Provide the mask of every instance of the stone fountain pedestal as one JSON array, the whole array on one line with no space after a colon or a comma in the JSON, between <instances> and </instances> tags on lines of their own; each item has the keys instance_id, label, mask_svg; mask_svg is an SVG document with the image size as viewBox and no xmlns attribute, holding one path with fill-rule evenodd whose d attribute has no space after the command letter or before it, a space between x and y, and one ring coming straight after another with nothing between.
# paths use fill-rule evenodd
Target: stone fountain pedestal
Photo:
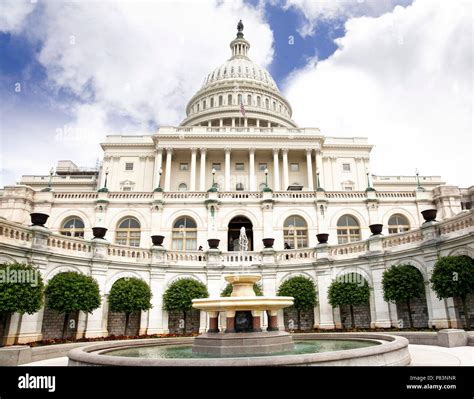
<instances>
[{"instance_id":1,"label":"stone fountain pedestal","mask_svg":"<svg viewBox=\"0 0 474 399\"><path fill-rule=\"evenodd\" d=\"M230 297L225 297L198 299L193 300L193 307L208 313L210 322L208 331L195 338L193 349L194 353L222 356L237 356L265 354L283 352L294 349L294 345L292 337L289 333L278 330L277 314L279 310L293 305L293 297L269 296L256 296L252 286L262 278L258 275L246 274L244 275L231 275L224 278L234 287ZM224 312L226 316L226 326L225 331L220 332L218 328L218 317L220 312ZM266 310L269 321L267 331L262 331L261 326L262 314Z\"/></svg>"}]
</instances>

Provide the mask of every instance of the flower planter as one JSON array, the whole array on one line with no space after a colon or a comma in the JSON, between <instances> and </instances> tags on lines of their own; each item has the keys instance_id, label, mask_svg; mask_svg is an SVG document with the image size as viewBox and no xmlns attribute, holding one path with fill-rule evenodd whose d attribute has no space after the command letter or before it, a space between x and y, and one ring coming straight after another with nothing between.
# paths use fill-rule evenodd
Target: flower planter
<instances>
[{"instance_id":1,"label":"flower planter","mask_svg":"<svg viewBox=\"0 0 474 399\"><path fill-rule=\"evenodd\" d=\"M42 213L30 213L31 222L33 226L40 226L44 227L44 225L49 217L49 215Z\"/></svg>"},{"instance_id":2,"label":"flower planter","mask_svg":"<svg viewBox=\"0 0 474 399\"><path fill-rule=\"evenodd\" d=\"M380 235L382 233L383 225L384 224L371 224L373 225L369 225L370 230L373 236L374 235Z\"/></svg>"},{"instance_id":3,"label":"flower planter","mask_svg":"<svg viewBox=\"0 0 474 399\"><path fill-rule=\"evenodd\" d=\"M208 239L208 244L210 249L218 249L218 247L220 240L218 239Z\"/></svg>"},{"instance_id":4,"label":"flower planter","mask_svg":"<svg viewBox=\"0 0 474 399\"><path fill-rule=\"evenodd\" d=\"M107 228L101 227L94 227L92 228L94 239L104 239L105 235L107 231Z\"/></svg>"},{"instance_id":5,"label":"flower planter","mask_svg":"<svg viewBox=\"0 0 474 399\"><path fill-rule=\"evenodd\" d=\"M165 236L161 235L152 235L151 238L152 242L154 246L162 246L162 244L164 240Z\"/></svg>"},{"instance_id":6,"label":"flower planter","mask_svg":"<svg viewBox=\"0 0 474 399\"><path fill-rule=\"evenodd\" d=\"M319 233L321 234L317 234L316 236L319 244L327 244L328 240L329 234L325 233Z\"/></svg>"},{"instance_id":7,"label":"flower planter","mask_svg":"<svg viewBox=\"0 0 474 399\"><path fill-rule=\"evenodd\" d=\"M262 240L264 247L265 248L269 249L273 248L273 246L275 239L273 238L263 238Z\"/></svg>"},{"instance_id":8,"label":"flower planter","mask_svg":"<svg viewBox=\"0 0 474 399\"><path fill-rule=\"evenodd\" d=\"M421 212L421 213L426 222L428 222L435 221L437 213L437 209L427 209Z\"/></svg>"}]
</instances>

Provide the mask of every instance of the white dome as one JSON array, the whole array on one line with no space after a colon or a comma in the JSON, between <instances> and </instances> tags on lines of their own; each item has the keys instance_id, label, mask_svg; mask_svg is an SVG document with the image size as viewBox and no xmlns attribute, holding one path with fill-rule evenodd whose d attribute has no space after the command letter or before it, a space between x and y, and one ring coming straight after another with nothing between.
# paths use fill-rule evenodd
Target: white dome
<instances>
[{"instance_id":1,"label":"white dome","mask_svg":"<svg viewBox=\"0 0 474 399\"><path fill-rule=\"evenodd\" d=\"M223 64L215 69L213 72L209 73L204 82L202 89L212 86L215 83L230 80L234 81L236 79L251 80L265 86L270 89L277 91L279 90L274 80L266 70L249 59L243 58L231 58Z\"/></svg>"}]
</instances>

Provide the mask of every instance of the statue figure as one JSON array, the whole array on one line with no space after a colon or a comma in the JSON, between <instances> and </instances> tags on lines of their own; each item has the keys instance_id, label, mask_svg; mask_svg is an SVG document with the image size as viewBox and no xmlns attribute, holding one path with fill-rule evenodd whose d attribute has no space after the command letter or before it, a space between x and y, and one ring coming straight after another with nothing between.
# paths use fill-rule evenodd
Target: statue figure
<instances>
[{"instance_id":1,"label":"statue figure","mask_svg":"<svg viewBox=\"0 0 474 399\"><path fill-rule=\"evenodd\" d=\"M237 28L238 32L242 32L244 28L244 26L241 19L240 21L239 19L238 25L237 23Z\"/></svg>"}]
</instances>

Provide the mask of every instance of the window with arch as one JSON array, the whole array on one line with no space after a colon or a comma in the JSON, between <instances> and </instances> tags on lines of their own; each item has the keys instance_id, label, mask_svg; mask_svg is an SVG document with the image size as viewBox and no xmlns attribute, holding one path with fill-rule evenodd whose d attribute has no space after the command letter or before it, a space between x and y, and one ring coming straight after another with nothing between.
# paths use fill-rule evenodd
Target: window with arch
<instances>
[{"instance_id":1,"label":"window with arch","mask_svg":"<svg viewBox=\"0 0 474 399\"><path fill-rule=\"evenodd\" d=\"M233 95L229 94L227 100L227 105L232 105L232 96Z\"/></svg>"},{"instance_id":2,"label":"window with arch","mask_svg":"<svg viewBox=\"0 0 474 399\"><path fill-rule=\"evenodd\" d=\"M347 243L361 240L361 231L360 226L357 220L353 216L349 215L344 215L340 217L337 223L337 236L339 244Z\"/></svg>"},{"instance_id":3,"label":"window with arch","mask_svg":"<svg viewBox=\"0 0 474 399\"><path fill-rule=\"evenodd\" d=\"M269 98L265 99L265 106L268 110L269 108L269 99L267 99Z\"/></svg>"},{"instance_id":4,"label":"window with arch","mask_svg":"<svg viewBox=\"0 0 474 399\"><path fill-rule=\"evenodd\" d=\"M247 105L252 105L252 97L249 93L249 95L247 95Z\"/></svg>"},{"instance_id":5,"label":"window with arch","mask_svg":"<svg viewBox=\"0 0 474 399\"><path fill-rule=\"evenodd\" d=\"M389 234L395 234L403 232L410 230L410 227L408 219L403 215L399 214L393 214L389 219L388 224Z\"/></svg>"},{"instance_id":6,"label":"window with arch","mask_svg":"<svg viewBox=\"0 0 474 399\"><path fill-rule=\"evenodd\" d=\"M179 191L187 191L187 185L185 183L181 183L180 185L179 183L178 190Z\"/></svg>"},{"instance_id":7,"label":"window with arch","mask_svg":"<svg viewBox=\"0 0 474 399\"><path fill-rule=\"evenodd\" d=\"M84 238L84 228L85 230L84 222L78 217L74 216L68 218L63 222L60 230L60 234L67 236L73 237Z\"/></svg>"},{"instance_id":8,"label":"window with arch","mask_svg":"<svg viewBox=\"0 0 474 399\"><path fill-rule=\"evenodd\" d=\"M197 226L195 220L187 216L184 216L175 221L172 231L172 248L176 250L196 250L197 244Z\"/></svg>"},{"instance_id":9,"label":"window with arch","mask_svg":"<svg viewBox=\"0 0 474 399\"><path fill-rule=\"evenodd\" d=\"M219 106L222 106L223 104L223 96L221 96L223 95L219 96Z\"/></svg>"},{"instance_id":10,"label":"window with arch","mask_svg":"<svg viewBox=\"0 0 474 399\"><path fill-rule=\"evenodd\" d=\"M214 107L214 98L211 98L210 101L210 106L211 108Z\"/></svg>"},{"instance_id":11,"label":"window with arch","mask_svg":"<svg viewBox=\"0 0 474 399\"><path fill-rule=\"evenodd\" d=\"M240 94L238 94L238 104L242 104L242 95Z\"/></svg>"},{"instance_id":12,"label":"window with arch","mask_svg":"<svg viewBox=\"0 0 474 399\"><path fill-rule=\"evenodd\" d=\"M308 247L308 235L307 224L305 220L301 217L296 215L292 215L285 220L284 225L284 240L285 248L287 249L292 248L290 249L304 248Z\"/></svg>"},{"instance_id":13,"label":"window with arch","mask_svg":"<svg viewBox=\"0 0 474 399\"><path fill-rule=\"evenodd\" d=\"M261 97L259 96L257 96L257 106L260 107L261 105Z\"/></svg>"},{"instance_id":14,"label":"window with arch","mask_svg":"<svg viewBox=\"0 0 474 399\"><path fill-rule=\"evenodd\" d=\"M118 223L116 231L116 238L115 243L121 245L125 245L137 247L140 245L140 239L141 229L140 222L136 218L128 217L123 219Z\"/></svg>"},{"instance_id":15,"label":"window with arch","mask_svg":"<svg viewBox=\"0 0 474 399\"><path fill-rule=\"evenodd\" d=\"M207 109L206 108L206 100L203 100L203 110Z\"/></svg>"}]
</instances>

